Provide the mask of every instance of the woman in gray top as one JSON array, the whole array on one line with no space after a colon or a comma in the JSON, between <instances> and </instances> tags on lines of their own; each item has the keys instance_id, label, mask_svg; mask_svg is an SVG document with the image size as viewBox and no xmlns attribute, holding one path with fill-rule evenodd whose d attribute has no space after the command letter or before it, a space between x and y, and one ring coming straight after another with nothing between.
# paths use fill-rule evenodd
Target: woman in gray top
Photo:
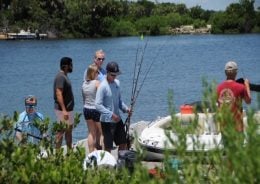
<instances>
[{"instance_id":1,"label":"woman in gray top","mask_svg":"<svg viewBox=\"0 0 260 184\"><path fill-rule=\"evenodd\" d=\"M85 119L87 123L88 131L88 143L89 153L97 149L102 149L101 143L101 139L102 133L100 121L100 114L96 109L95 105L95 101L97 89L99 85L99 81L97 80L98 72L98 67L94 64L92 64L88 67L85 81L83 82L82 89L82 93L84 106L83 111Z\"/></svg>"}]
</instances>

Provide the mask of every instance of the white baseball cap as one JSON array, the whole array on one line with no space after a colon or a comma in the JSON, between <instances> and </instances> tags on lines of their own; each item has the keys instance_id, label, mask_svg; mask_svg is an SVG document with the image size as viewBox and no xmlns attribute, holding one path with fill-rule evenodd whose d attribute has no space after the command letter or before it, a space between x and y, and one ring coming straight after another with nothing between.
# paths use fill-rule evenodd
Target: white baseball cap
<instances>
[{"instance_id":1,"label":"white baseball cap","mask_svg":"<svg viewBox=\"0 0 260 184\"><path fill-rule=\"evenodd\" d=\"M230 62L227 62L225 66L225 70L238 70L238 68L237 63L233 61L228 61Z\"/></svg>"}]
</instances>

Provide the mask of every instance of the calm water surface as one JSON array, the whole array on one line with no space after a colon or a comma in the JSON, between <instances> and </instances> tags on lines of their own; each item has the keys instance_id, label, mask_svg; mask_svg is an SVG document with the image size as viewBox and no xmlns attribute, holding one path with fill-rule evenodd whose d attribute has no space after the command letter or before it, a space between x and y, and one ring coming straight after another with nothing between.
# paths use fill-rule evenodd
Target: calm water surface
<instances>
[{"instance_id":1,"label":"calm water surface","mask_svg":"<svg viewBox=\"0 0 260 184\"><path fill-rule=\"evenodd\" d=\"M29 94L35 94L38 98L38 110L55 121L55 116L53 110L53 91L52 87L54 77L59 70L59 59L64 56L69 56L73 58L74 66L74 71L69 76L72 82L76 103L75 108L75 112L82 112L82 104L81 89L83 74L86 67L91 64L94 52L99 49L103 49L106 53L106 59L104 65L109 61L117 61L123 74L119 76L121 84L122 97L126 104L130 104L130 100L134 67L137 50L143 48L147 44L144 55L143 65L140 80L142 81L145 74L149 67L152 66L143 86L136 103L132 120L133 122L154 120L159 116L164 116L168 114L168 90L174 91L174 103L177 110L181 104L194 102L202 99L202 78L206 78L208 82L215 81L218 83L225 79L223 70L225 63L229 60L236 60L239 66L239 72L238 77L247 77L252 83L260 83L260 34L252 34L248 35L193 35L171 36L147 37L142 41L137 37L111 38L106 39L62 40L26 41L0 41L0 114L12 115L15 110L19 112L24 111L24 97ZM80 124L74 131L74 141L84 138L87 134L87 130L85 122L82 117ZM253 91L253 102L249 107L256 108L256 93Z\"/></svg>"}]
</instances>

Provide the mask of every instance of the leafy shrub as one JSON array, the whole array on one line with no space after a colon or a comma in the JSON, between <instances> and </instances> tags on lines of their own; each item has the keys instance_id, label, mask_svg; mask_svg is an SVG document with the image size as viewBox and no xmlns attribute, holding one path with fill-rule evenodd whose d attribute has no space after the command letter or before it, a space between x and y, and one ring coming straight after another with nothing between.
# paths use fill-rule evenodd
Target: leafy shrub
<instances>
[{"instance_id":1,"label":"leafy shrub","mask_svg":"<svg viewBox=\"0 0 260 184\"><path fill-rule=\"evenodd\" d=\"M137 144L138 157L133 173L124 168L120 169L110 169L104 168L88 169L84 171L82 166L85 155L85 149L79 147L64 154L63 150L58 151L52 148L52 140L46 140L38 146L25 144L17 145L13 140L13 135L12 128L17 119L17 113L11 118L7 116L0 117L0 128L1 132L0 143L0 183L105 183L112 184L116 183L123 184L127 183L131 184L144 183L230 183L260 183L260 156L260 145L259 124L260 120L255 118L253 109L247 112L248 126L246 130L246 139L247 143L243 145L237 141L237 133L232 125L232 119L229 112L223 111L216 113L216 122L220 122L227 121L229 126L226 126L223 133L229 142L223 149L218 149L206 152L186 152L185 136L187 132L196 128L197 123L195 118L193 125L187 129L178 128L178 121L174 116L175 112L172 100L172 94L169 95L169 108L173 118L171 128L178 132L180 141L177 145L176 155L172 155L166 151L162 169L161 167L156 169L163 174L156 177L151 177L148 173L148 169L142 165L141 158L144 151L139 149ZM211 102L209 106L216 111L216 103L215 83L208 84L205 80L203 84L205 88L203 99ZM46 150L49 157L41 157L41 150ZM168 129L166 133L172 130ZM203 109L209 108L205 106Z\"/></svg>"}]
</instances>

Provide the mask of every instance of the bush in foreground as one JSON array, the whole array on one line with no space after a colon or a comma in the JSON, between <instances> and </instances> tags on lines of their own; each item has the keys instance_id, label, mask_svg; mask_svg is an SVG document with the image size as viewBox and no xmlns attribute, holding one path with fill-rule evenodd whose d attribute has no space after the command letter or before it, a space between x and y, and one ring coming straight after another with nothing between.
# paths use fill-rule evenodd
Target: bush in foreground
<instances>
[{"instance_id":1,"label":"bush in foreground","mask_svg":"<svg viewBox=\"0 0 260 184\"><path fill-rule=\"evenodd\" d=\"M158 169L158 175L151 177L148 173L148 169L143 166L140 157L141 159L143 150L138 150L137 160L133 172L130 172L126 169L114 169L100 168L83 170L83 162L85 155L85 148L76 148L75 151L64 154L63 151L54 151L53 146L52 139L44 140L40 146L22 144L18 145L14 142L12 128L16 118L15 115L13 118L6 116L0 117L0 128L1 132L0 143L0 183L112 183L120 183L193 183L260 183L260 138L257 121L254 115L254 111L249 111L247 116L248 120L248 125L246 133L247 137L247 143L242 146L237 141L237 135L232 126L227 126L224 132L230 142L224 149L207 152L200 152L186 153L185 144L180 144L177 148L177 154L174 158L166 152L165 155L164 166ZM231 121L229 113L225 112L220 112L216 114L216 121L221 122L222 120ZM185 130L179 129L180 141L185 141ZM211 94L208 99L214 103L215 99L210 90L204 95ZM177 120L173 119L171 128L176 130ZM42 149L47 150L48 157L41 157ZM170 110L173 114L175 110ZM172 105L170 102L170 109Z\"/></svg>"}]
</instances>

